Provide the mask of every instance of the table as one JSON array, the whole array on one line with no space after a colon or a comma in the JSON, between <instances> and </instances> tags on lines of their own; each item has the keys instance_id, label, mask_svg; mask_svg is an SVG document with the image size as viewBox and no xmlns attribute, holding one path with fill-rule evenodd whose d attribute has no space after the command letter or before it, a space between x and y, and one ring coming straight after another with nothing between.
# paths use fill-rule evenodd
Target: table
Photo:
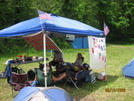
<instances>
[{"instance_id":1,"label":"table","mask_svg":"<svg viewBox=\"0 0 134 101\"><path fill-rule=\"evenodd\" d=\"M5 62L5 64L17 65L24 64L39 62L44 61L44 58L42 57L37 58L39 59L34 59L31 61L22 61L13 63L12 61L14 60L10 59ZM46 58L46 61L50 59Z\"/></svg>"},{"instance_id":2,"label":"table","mask_svg":"<svg viewBox=\"0 0 134 101\"><path fill-rule=\"evenodd\" d=\"M37 58L39 59L32 59L32 61L25 61L15 62L14 64L13 59L10 59L5 62L6 66L7 64L6 68L7 78L7 82L10 83L11 81L11 80L12 66L10 65L12 65L16 67L16 69L19 65L24 64L32 63L45 61L44 60L44 58L42 57ZM50 59L46 58L46 61Z\"/></svg>"}]
</instances>

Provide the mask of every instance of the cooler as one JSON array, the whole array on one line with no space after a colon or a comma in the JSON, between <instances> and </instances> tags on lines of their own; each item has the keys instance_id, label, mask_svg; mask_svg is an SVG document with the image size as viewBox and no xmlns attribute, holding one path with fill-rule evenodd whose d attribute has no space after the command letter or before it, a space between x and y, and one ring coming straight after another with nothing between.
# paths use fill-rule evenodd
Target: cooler
<instances>
[{"instance_id":1,"label":"cooler","mask_svg":"<svg viewBox=\"0 0 134 101\"><path fill-rule=\"evenodd\" d=\"M104 71L98 74L98 80L102 81L105 80L106 80L106 73Z\"/></svg>"}]
</instances>

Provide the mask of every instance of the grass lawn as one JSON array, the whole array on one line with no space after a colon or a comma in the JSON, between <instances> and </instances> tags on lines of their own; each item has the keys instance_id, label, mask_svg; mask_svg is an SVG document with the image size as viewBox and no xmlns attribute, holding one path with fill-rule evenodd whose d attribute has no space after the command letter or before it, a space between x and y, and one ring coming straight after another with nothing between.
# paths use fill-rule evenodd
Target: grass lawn
<instances>
[{"instance_id":1,"label":"grass lawn","mask_svg":"<svg viewBox=\"0 0 134 101\"><path fill-rule=\"evenodd\" d=\"M68 92L75 100L76 101L133 101L134 97L133 95L134 93L134 80L125 78L124 77L122 74L122 67L123 67L130 62L129 61L134 57L134 49L133 45L126 45L128 46L122 45L123 46L117 45L110 45L108 44L106 49L107 53L107 66L106 64L107 80L105 81L98 81L97 79L97 82L93 84L89 83L85 83L85 84L81 86L81 90L77 90L74 86L65 85L67 86L65 88L62 83L55 85L62 88ZM78 52L82 53L85 58L85 62L88 63L89 63L89 53L88 49L66 49L62 50L64 53L65 61L68 62L74 62L74 61ZM0 101L11 101L15 98L12 97L11 86L7 83L6 79L0 79ZM6 60L11 59L16 56L16 57L20 54L17 54L8 56L1 55L0 58L0 64L1 68L0 69L0 73L4 71L6 65L4 64ZM20 65L19 68L21 68L26 71L27 71L36 67L38 67L38 63L30 63L32 64L28 64ZM38 52L34 51L29 53L32 56L43 56L43 52ZM99 70L95 69L96 70L93 69L96 75L102 71L104 71L104 69ZM47 56L50 59L48 60L52 60L51 55L48 51ZM118 91L121 89L125 90L122 92Z\"/></svg>"}]
</instances>

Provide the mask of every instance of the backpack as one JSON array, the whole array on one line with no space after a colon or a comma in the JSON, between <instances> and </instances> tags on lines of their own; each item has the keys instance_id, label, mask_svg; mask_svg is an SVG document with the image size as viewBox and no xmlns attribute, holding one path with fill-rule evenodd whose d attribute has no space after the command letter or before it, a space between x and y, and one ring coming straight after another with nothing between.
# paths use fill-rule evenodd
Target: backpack
<instances>
[{"instance_id":1,"label":"backpack","mask_svg":"<svg viewBox=\"0 0 134 101\"><path fill-rule=\"evenodd\" d=\"M94 72L91 70L86 71L89 73L86 73L85 78L85 82L95 83L96 82L96 78Z\"/></svg>"}]
</instances>

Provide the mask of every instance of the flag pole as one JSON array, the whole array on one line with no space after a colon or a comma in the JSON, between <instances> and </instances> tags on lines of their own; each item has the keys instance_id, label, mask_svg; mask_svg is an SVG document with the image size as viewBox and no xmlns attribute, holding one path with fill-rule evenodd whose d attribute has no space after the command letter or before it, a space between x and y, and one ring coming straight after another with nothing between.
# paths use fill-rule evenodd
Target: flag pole
<instances>
[{"instance_id":1,"label":"flag pole","mask_svg":"<svg viewBox=\"0 0 134 101\"><path fill-rule=\"evenodd\" d=\"M104 32L105 38L104 36L105 40L105 46L106 44L106 37L110 30L109 29L105 22L104 23L103 27L104 25ZM106 76L105 80L107 80L107 76L106 69L106 63L105 65L105 78ZM107 56L105 61L107 64L106 60L107 62Z\"/></svg>"}]
</instances>

